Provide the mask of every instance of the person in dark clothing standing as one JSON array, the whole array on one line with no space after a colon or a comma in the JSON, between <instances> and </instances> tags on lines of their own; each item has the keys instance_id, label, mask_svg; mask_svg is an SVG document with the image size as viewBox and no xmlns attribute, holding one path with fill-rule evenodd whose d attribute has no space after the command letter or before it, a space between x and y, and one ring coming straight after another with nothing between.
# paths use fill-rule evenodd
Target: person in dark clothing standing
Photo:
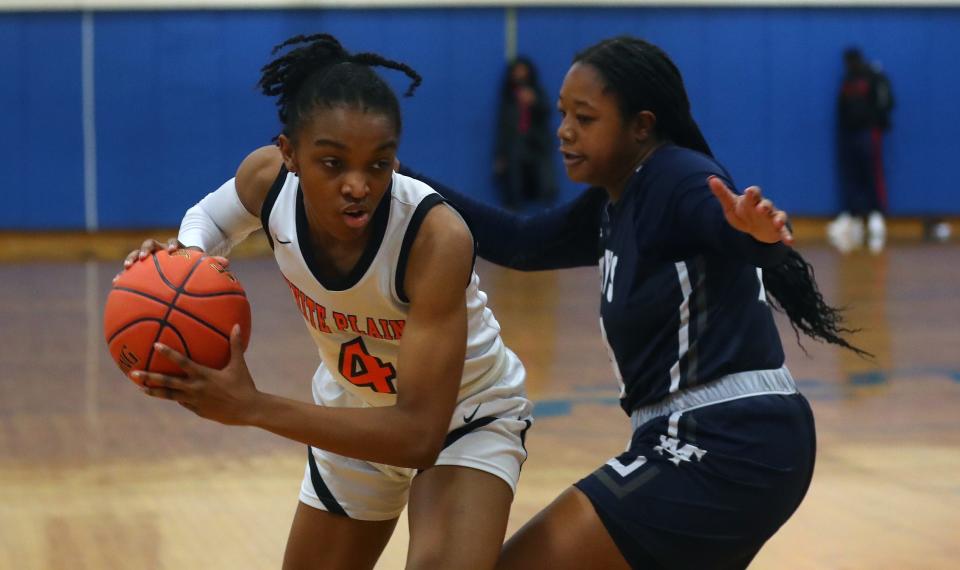
<instances>
[{"instance_id":1,"label":"person in dark clothing standing","mask_svg":"<svg viewBox=\"0 0 960 570\"><path fill-rule=\"evenodd\" d=\"M608 350L623 409L634 428L626 450L576 482L512 536L501 554L497 570L666 568L731 570L743 568L802 502L813 473L816 443L813 414L788 371L771 309L783 309L796 329L812 337L862 353L840 336L845 330L839 311L824 302L807 261L794 250L786 216L754 187L735 195L730 175L716 159L692 116L680 70L659 47L633 37L617 37L592 46L576 55L561 88L557 104L562 119L557 134L568 178L589 186L578 198L546 211L523 217L489 206L434 182L429 183L466 215L482 258L516 269L537 270L599 265L599 328Z\"/></svg>"},{"instance_id":2,"label":"person in dark clothing standing","mask_svg":"<svg viewBox=\"0 0 960 570\"><path fill-rule=\"evenodd\" d=\"M885 238L885 216L887 200L882 153L882 134L890 129L890 115L893 108L893 98L888 78L875 66L871 66L858 48L849 48L844 53L845 74L838 97L837 124L837 144L841 194L841 215L828 226L828 236L842 251L859 246L863 240L865 219L871 250L881 249Z\"/></svg>"},{"instance_id":3,"label":"person in dark clothing standing","mask_svg":"<svg viewBox=\"0 0 960 570\"><path fill-rule=\"evenodd\" d=\"M553 171L553 148L549 122L550 107L543 89L539 82L535 66L529 59L521 56L513 60L509 65L501 87L495 153L494 170L501 193L501 201L508 209L521 210L532 204L549 204L555 198L556 192Z\"/></svg>"}]
</instances>

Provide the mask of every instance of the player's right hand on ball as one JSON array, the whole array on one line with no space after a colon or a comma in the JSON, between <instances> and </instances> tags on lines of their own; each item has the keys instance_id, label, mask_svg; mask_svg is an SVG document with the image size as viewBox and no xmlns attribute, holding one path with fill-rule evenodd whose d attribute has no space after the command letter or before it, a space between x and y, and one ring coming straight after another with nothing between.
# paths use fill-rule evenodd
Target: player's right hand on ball
<instances>
[{"instance_id":1,"label":"player's right hand on ball","mask_svg":"<svg viewBox=\"0 0 960 570\"><path fill-rule=\"evenodd\" d=\"M184 247L176 238L171 238L164 244L151 238L144 241L139 248L132 251L127 255L123 263L124 269L128 269L136 262L145 259L151 254L157 251L164 249L170 253Z\"/></svg>"},{"instance_id":2,"label":"player's right hand on ball","mask_svg":"<svg viewBox=\"0 0 960 570\"><path fill-rule=\"evenodd\" d=\"M169 238L165 244L151 238L147 238L139 248L132 251L127 255L123 263L123 269L121 273L129 268L135 263L143 260L152 254L161 250L165 250L170 253L182 248L188 248L176 238ZM218 256L212 256L221 266L226 267L229 265L229 261L226 257ZM120 276L119 272L113 279L114 284ZM198 251L203 251L198 247L190 247L187 249L194 249Z\"/></svg>"}]
</instances>

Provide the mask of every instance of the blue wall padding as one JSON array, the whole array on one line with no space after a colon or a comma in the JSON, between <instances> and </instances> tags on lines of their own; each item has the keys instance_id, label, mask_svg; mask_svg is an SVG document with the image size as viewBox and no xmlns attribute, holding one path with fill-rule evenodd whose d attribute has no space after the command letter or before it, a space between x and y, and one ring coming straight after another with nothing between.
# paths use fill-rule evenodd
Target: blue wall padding
<instances>
[{"instance_id":1,"label":"blue wall padding","mask_svg":"<svg viewBox=\"0 0 960 570\"><path fill-rule=\"evenodd\" d=\"M80 16L75 14L0 14L0 192L4 198L0 211L0 229L63 228L84 228L83 138L81 105Z\"/></svg>"},{"instance_id":2,"label":"blue wall padding","mask_svg":"<svg viewBox=\"0 0 960 570\"><path fill-rule=\"evenodd\" d=\"M960 140L955 136L960 125L960 74L956 56L960 51L960 9L532 9L519 12L520 49L541 63L548 89L556 91L576 50L616 34L632 34L651 40L670 54L683 72L695 116L715 152L740 185L759 184L793 214L829 215L838 208L834 134L836 93L842 73L842 51L850 45L859 45L870 59L879 61L892 81L897 103L893 118L894 128L884 141L891 212L897 214L960 213L960 196L947 166L960 155ZM565 193L576 192L568 181Z\"/></svg>"},{"instance_id":3,"label":"blue wall padding","mask_svg":"<svg viewBox=\"0 0 960 570\"><path fill-rule=\"evenodd\" d=\"M230 177L246 153L269 142L280 127L272 100L258 93L255 86L272 46L292 35L330 30L351 50L374 51L410 64L424 76L424 83L412 99L401 99L405 122L400 158L464 187L491 157L487 142L489 116L497 98L492 86L502 67L503 25L500 10L449 11L445 10L392 11L337 11L154 13L101 14L97 16L97 92L101 225L110 228L177 223L185 208ZM387 70L381 72L400 94L405 91L409 80L398 72ZM152 196L152 208L142 208L144 194Z\"/></svg>"},{"instance_id":4,"label":"blue wall padding","mask_svg":"<svg viewBox=\"0 0 960 570\"><path fill-rule=\"evenodd\" d=\"M272 101L256 92L255 83L273 45L294 34L330 31L352 50L374 51L414 66L425 78L414 98L401 100L405 125L400 154L404 162L454 186L495 202L491 164L497 95L504 65L504 9L475 9L99 12L94 14L98 218L101 228L176 226L184 210L231 175L246 153L269 141L279 128ZM517 10L518 48L539 63L545 86L552 99L576 50L615 34L635 34L657 43L671 55L684 73L695 116L714 150L740 185L758 184L794 215L830 215L837 210L834 149L835 96L842 71L841 54L847 45L860 45L870 59L879 60L892 80L897 103L893 130L885 140L891 213L895 214L960 213L960 192L954 191L947 166L959 157L960 81L955 54L960 53L960 9L847 9L542 8ZM6 205L0 212L0 229L55 229L84 227L84 189L81 69L81 16L77 13L15 13L0 15L0 93L3 167L0 174ZM408 86L402 74L386 70L383 74L400 93ZM566 180L557 161L563 196L573 196L578 188Z\"/></svg>"}]
</instances>

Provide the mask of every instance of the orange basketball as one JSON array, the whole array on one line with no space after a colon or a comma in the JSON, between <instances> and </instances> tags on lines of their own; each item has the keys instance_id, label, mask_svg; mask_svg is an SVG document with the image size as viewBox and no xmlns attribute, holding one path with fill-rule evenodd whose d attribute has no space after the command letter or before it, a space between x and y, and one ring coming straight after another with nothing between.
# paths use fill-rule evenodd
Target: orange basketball
<instances>
[{"instance_id":1,"label":"orange basketball","mask_svg":"<svg viewBox=\"0 0 960 570\"><path fill-rule=\"evenodd\" d=\"M161 342L200 364L219 369L227 364L230 357L229 336L234 324L240 324L244 349L248 344L251 327L251 312L244 290L235 276L214 259L194 250L181 249L171 253L160 251L136 263L120 275L107 298L104 317L104 333L111 355L124 374L139 370L182 376L182 370L154 350L154 343Z\"/></svg>"}]
</instances>

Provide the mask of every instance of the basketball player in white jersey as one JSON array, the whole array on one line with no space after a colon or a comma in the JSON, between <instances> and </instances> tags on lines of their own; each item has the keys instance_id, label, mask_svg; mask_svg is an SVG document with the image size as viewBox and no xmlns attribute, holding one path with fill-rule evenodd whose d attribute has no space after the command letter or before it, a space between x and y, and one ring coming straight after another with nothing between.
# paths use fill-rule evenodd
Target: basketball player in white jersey
<instances>
[{"instance_id":1,"label":"basketball player in white jersey","mask_svg":"<svg viewBox=\"0 0 960 570\"><path fill-rule=\"evenodd\" d=\"M164 346L157 349L186 372L185 379L138 371L136 378L148 395L176 401L203 417L226 424L255 426L308 445L308 459L297 509L286 550L284 568L372 568L390 537L401 511L409 503L410 540L407 568L493 568L504 537L511 501L526 453L522 442L531 422L531 404L524 395L524 368L503 343L473 269L474 243L465 223L428 185L394 172L401 122L396 95L370 68L376 65L404 71L417 87L421 78L408 67L373 54L350 54L330 35L291 38L274 51L292 47L264 68L260 84L265 94L276 96L283 128L276 145L251 152L232 179L185 213L178 238L165 247L194 247L219 256L260 226L264 227L291 296L319 350L322 361L313 378L313 404L259 392L245 365L237 329L232 332L232 360L222 371L205 368ZM126 267L164 245L149 240L126 258Z\"/></svg>"}]
</instances>

